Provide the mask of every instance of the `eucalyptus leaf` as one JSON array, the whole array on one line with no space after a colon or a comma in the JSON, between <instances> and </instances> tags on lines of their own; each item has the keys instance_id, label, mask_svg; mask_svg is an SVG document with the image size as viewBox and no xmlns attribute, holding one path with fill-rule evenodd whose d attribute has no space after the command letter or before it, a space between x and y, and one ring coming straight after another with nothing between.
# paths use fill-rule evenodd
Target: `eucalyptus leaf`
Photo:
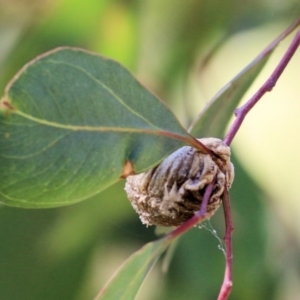
<instances>
[{"instance_id":1,"label":"eucalyptus leaf","mask_svg":"<svg viewBox=\"0 0 300 300\"><path fill-rule=\"evenodd\" d=\"M124 300L133 300L135 297L140 287L151 268L155 263L162 253L170 243L171 239L164 238L147 244L138 251L136 252L126 261L124 263L105 287L101 290L99 294L94 300L109 300L113 299Z\"/></svg>"},{"instance_id":2,"label":"eucalyptus leaf","mask_svg":"<svg viewBox=\"0 0 300 300\"><path fill-rule=\"evenodd\" d=\"M115 61L76 48L59 48L39 57L25 66L15 77L7 87L0 104L0 201L11 206L40 208L67 205L87 198L101 191L132 172L139 173L157 164L166 156L178 148L194 140L179 123L170 110L143 86L123 67Z\"/></svg>"},{"instance_id":3,"label":"eucalyptus leaf","mask_svg":"<svg viewBox=\"0 0 300 300\"><path fill-rule=\"evenodd\" d=\"M216 94L200 113L196 120L194 121L189 130L191 134L197 137L207 137L211 136L219 138L223 138L226 127L235 109L248 89L259 74L265 65L272 52L271 51L264 55L260 56L252 62L234 78Z\"/></svg>"}]
</instances>

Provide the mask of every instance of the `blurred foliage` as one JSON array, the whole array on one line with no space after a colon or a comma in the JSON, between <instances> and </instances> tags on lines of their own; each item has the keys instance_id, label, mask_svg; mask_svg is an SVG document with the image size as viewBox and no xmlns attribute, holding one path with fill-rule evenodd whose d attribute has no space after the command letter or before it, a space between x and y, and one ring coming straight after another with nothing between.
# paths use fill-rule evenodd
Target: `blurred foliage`
<instances>
[{"instance_id":1,"label":"blurred foliage","mask_svg":"<svg viewBox=\"0 0 300 300\"><path fill-rule=\"evenodd\" d=\"M205 72L205 68L199 69L200 62L215 45L221 46L232 34L240 33L249 28L260 28L270 22L282 22L286 25L295 18L296 1L266 1L249 0L209 1L189 0L184 2L177 0L62 0L48 1L0 0L0 87L2 91L8 81L24 64L38 55L55 47L65 45L82 47L116 59L133 71L143 83L168 102L182 122L188 124L193 116L188 109L190 92L190 80L198 81L199 71ZM121 263L132 253L146 242L155 239L153 228L145 228L131 208L120 183L86 201L69 207L45 210L22 210L2 206L0 213L0 266L0 300L20 299L25 300L55 299L74 300L92 299ZM266 195L250 178L237 160L236 163L236 178L231 194L235 225L234 240L234 287L231 299L296 299L298 294L292 293L299 274L299 242L293 238L293 231L289 232L291 239L282 239L287 231L277 218L274 223L275 214ZM218 241L206 230L194 229L181 238L168 274L162 274L160 269L154 269L153 275L144 285L137 299L216 299L223 276L224 260L222 252L218 250ZM224 223L221 209L211 222L221 237ZM286 253L281 248L293 248L292 257L294 264L285 257L278 257L278 253ZM276 253L274 246L278 239L284 243Z\"/></svg>"}]
</instances>

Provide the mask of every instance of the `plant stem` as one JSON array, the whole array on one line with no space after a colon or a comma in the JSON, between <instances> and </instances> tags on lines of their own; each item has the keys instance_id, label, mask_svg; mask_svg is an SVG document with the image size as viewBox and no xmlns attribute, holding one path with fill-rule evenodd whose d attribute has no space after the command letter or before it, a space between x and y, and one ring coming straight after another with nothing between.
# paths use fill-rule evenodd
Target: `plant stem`
<instances>
[{"instance_id":1,"label":"plant stem","mask_svg":"<svg viewBox=\"0 0 300 300\"><path fill-rule=\"evenodd\" d=\"M292 42L279 63L271 75L256 93L241 107L235 110L236 119L230 128L224 140L225 143L229 146L234 138L247 114L262 97L267 92L272 90L291 59L300 45L300 30L298 30ZM232 288L232 260L233 256L232 247L232 238L233 226L229 195L227 189L224 194L223 203L225 222L225 227L226 225L224 240L226 251L226 264L224 278L218 298L218 300L227 300ZM278 43L300 24L300 18L298 18L295 23L291 25L288 29L268 46L258 57L258 59L272 51L274 47Z\"/></svg>"},{"instance_id":2,"label":"plant stem","mask_svg":"<svg viewBox=\"0 0 300 300\"><path fill-rule=\"evenodd\" d=\"M224 238L224 242L226 250L226 264L224 277L220 292L217 300L226 300L231 292L232 284L232 260L233 256L232 251L232 239L233 225L231 213L229 194L226 188L223 199L223 205L226 229ZM212 193L215 182L215 179L214 182L210 183L207 187L204 194L200 210L196 212L194 216L175 229L165 236L166 239L170 240L174 239L182 234L205 219L207 214L207 208L208 202Z\"/></svg>"},{"instance_id":3,"label":"plant stem","mask_svg":"<svg viewBox=\"0 0 300 300\"><path fill-rule=\"evenodd\" d=\"M253 107L262 97L265 93L270 91L273 89L282 73L293 56L299 46L300 42L300 31L299 29L288 49L279 63L271 75L267 80L255 94L251 97L249 101L239 108L235 109L235 114L236 118L229 130L224 140L227 145L230 145L232 141L239 129L244 119L248 113ZM280 40L285 37L288 32L287 30L285 33L280 36ZM267 53L270 46L262 53L263 54ZM277 38L271 45L275 42L279 42Z\"/></svg>"},{"instance_id":4,"label":"plant stem","mask_svg":"<svg viewBox=\"0 0 300 300\"><path fill-rule=\"evenodd\" d=\"M185 232L205 219L206 219L207 215L207 208L208 202L212 193L215 182L215 180L209 184L206 188L201 205L201 206L200 210L196 212L194 216L169 233L167 234L166 238L169 239L173 239L177 237Z\"/></svg>"},{"instance_id":5,"label":"plant stem","mask_svg":"<svg viewBox=\"0 0 300 300\"><path fill-rule=\"evenodd\" d=\"M273 89L282 73L300 45L300 30L298 30L295 37L280 62L271 75L258 91L253 96L247 103L235 110L235 114L236 118L229 130L224 140L225 143L229 146L234 138L247 114L266 92L268 92ZM232 288L232 261L233 257L232 244L233 225L229 194L227 190L225 190L223 198L223 206L225 222L225 229L224 242L226 250L226 264L223 282L219 293L218 300L227 300ZM213 182L207 186L200 209L193 217L169 233L165 238L171 240L179 236L202 221L206 218L206 211L209 199L211 195L215 181ZM274 47L296 28L300 23L300 18L299 18L288 28L265 49L256 59L260 59L274 49Z\"/></svg>"},{"instance_id":6,"label":"plant stem","mask_svg":"<svg viewBox=\"0 0 300 300\"><path fill-rule=\"evenodd\" d=\"M218 300L224 300L228 299L230 293L232 288L232 261L233 257L232 244L232 240L233 224L231 211L230 204L230 200L229 195L227 189L226 189L224 193L223 200L223 206L225 221L226 229L224 238L224 242L226 251L226 262L224 278L218 298Z\"/></svg>"}]
</instances>

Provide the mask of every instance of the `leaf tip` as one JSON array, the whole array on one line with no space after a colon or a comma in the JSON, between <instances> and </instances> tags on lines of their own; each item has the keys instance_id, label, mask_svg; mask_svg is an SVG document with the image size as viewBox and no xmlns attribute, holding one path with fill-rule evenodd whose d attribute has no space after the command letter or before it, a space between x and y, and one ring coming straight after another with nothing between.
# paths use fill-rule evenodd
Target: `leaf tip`
<instances>
[{"instance_id":1,"label":"leaf tip","mask_svg":"<svg viewBox=\"0 0 300 300\"><path fill-rule=\"evenodd\" d=\"M132 175L136 174L135 173L133 165L131 161L127 160L124 165L122 171L120 178L124 179L129 176Z\"/></svg>"}]
</instances>

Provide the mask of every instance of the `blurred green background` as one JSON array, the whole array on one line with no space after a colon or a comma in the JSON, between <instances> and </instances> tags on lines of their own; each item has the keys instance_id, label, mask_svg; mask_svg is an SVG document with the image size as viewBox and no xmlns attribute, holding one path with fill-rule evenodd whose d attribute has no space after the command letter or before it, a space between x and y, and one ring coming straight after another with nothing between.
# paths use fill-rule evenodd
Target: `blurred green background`
<instances>
[{"instance_id":1,"label":"blurred green background","mask_svg":"<svg viewBox=\"0 0 300 300\"><path fill-rule=\"evenodd\" d=\"M219 89L242 69L300 14L299 1L253 0L186 0L0 0L0 91L25 63L47 50L66 45L80 47L114 58L126 66L149 88L166 101L183 124L187 127L204 105ZM234 287L231 299L255 300L262 299L291 300L300 298L300 230L299 173L300 129L299 72L300 56L298 52L275 88L250 114L233 143L236 177L231 193L235 229L234 236ZM123 189L123 181L102 193L81 203L64 208L43 210L25 210L1 206L0 211L0 300L85 300L93 298L122 262L145 243L155 239L154 228L144 227L131 207ZM216 299L223 276L224 256L218 248L219 242L208 230L195 228L181 238L167 274L162 273L160 263L153 269L138 295L137 300L170 299ZM276 51L248 95L255 91L276 65L288 45L289 38ZM224 225L221 209L211 220L212 226L222 238ZM212 49L216 50L211 59L206 60Z\"/></svg>"}]
</instances>

